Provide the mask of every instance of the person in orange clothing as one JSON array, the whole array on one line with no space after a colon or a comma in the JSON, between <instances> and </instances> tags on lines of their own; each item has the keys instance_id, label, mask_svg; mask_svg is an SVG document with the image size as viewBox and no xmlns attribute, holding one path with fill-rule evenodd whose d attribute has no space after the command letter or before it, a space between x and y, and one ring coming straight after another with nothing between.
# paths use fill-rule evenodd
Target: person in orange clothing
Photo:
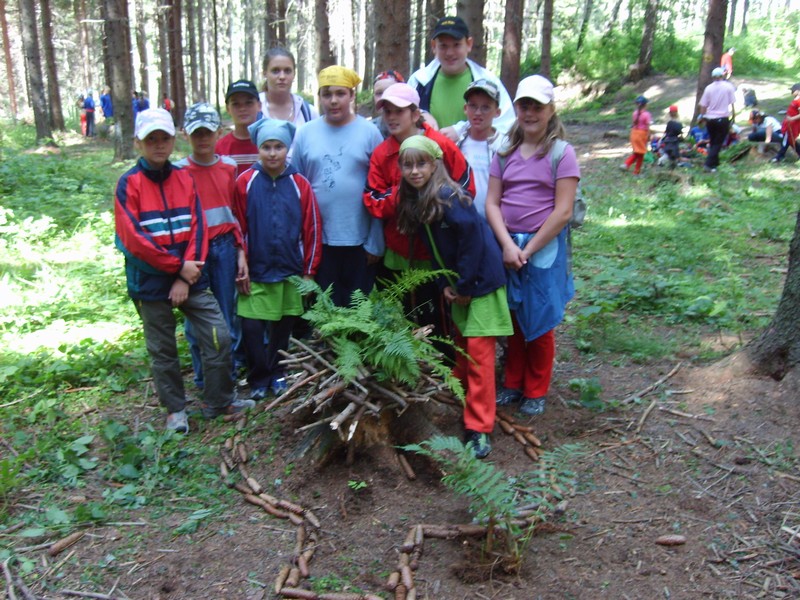
<instances>
[{"instance_id":1,"label":"person in orange clothing","mask_svg":"<svg viewBox=\"0 0 800 600\"><path fill-rule=\"evenodd\" d=\"M415 135L407 138L400 147L399 162L403 177L398 192L397 222L400 232L421 238L429 250L436 268L449 270L456 274L440 276L438 282L444 298L451 306L456 345L464 351L459 353L453 373L465 385L466 397L464 416L465 440L476 458L485 458L491 451L490 435L494 428L496 412L495 354L496 336L512 335L513 329L505 289L506 276L500 248L484 218L478 213L471 196L449 177L443 162L443 152L437 142L426 136Z\"/></svg>"}]
</instances>

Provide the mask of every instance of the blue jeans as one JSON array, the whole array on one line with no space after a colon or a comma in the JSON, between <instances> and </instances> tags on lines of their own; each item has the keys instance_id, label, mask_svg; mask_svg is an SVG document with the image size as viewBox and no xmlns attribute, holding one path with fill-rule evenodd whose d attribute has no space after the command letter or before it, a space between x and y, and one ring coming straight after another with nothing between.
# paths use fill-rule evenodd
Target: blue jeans
<instances>
[{"instance_id":1,"label":"blue jeans","mask_svg":"<svg viewBox=\"0 0 800 600\"><path fill-rule=\"evenodd\" d=\"M232 352L232 357L240 346L241 332L241 327L236 314L236 290L235 281L238 269L237 264L237 255L238 251L235 245L235 239L233 233L228 233L213 238L209 243L208 255L203 270L209 279L210 289L217 301L224 320L230 333ZM189 343L193 368L195 374L194 383L199 387L203 387L203 370L200 349L190 321L186 320L184 329L186 338ZM231 366L231 374L235 373L232 361Z\"/></svg>"}]
</instances>

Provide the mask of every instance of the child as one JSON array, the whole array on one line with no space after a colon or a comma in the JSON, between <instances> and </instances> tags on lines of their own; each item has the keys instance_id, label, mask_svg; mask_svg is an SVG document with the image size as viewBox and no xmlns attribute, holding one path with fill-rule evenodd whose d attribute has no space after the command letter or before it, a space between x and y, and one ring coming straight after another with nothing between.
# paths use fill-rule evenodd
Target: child
<instances>
[{"instance_id":1,"label":"child","mask_svg":"<svg viewBox=\"0 0 800 600\"><path fill-rule=\"evenodd\" d=\"M402 179L402 172L398 161L401 144L409 137L421 135L435 141L443 153L443 163L450 177L470 195L474 193L475 186L470 167L463 155L454 143L423 121L419 107L420 98L416 90L406 83L395 83L386 89L378 104L390 134L373 152L370 161L367 185L364 191L364 204L371 215L383 219L386 248L384 259L385 275L411 267L424 268L429 265L430 256L419 235L409 237L398 230L396 212L398 187ZM413 310L415 319L421 324L434 324L438 335L445 336L447 332L446 313L437 287L433 284L418 287L409 299L409 310Z\"/></svg>"},{"instance_id":2,"label":"child","mask_svg":"<svg viewBox=\"0 0 800 600\"><path fill-rule=\"evenodd\" d=\"M698 114L697 121L695 126L691 127L689 135L694 141L693 149L702 154L706 154L709 141L709 136L706 124L706 117L702 114Z\"/></svg>"},{"instance_id":3,"label":"child","mask_svg":"<svg viewBox=\"0 0 800 600\"><path fill-rule=\"evenodd\" d=\"M187 434L189 429L185 406L186 401L175 336L176 321L173 308L179 308L191 322L200 347L205 377L203 416L209 418L239 412L253 406L253 402L235 399L230 369L230 334L215 299L207 292L208 279L202 272L208 244L205 218L191 175L186 171L174 168L168 159L175 145L175 129L170 113L157 108L141 111L137 117L135 129L135 144L141 155L136 165L122 176L117 184L115 200L116 246L124 253L128 291L143 322L145 343L151 360L152 374L159 400L168 412L166 428Z\"/></svg>"},{"instance_id":4,"label":"child","mask_svg":"<svg viewBox=\"0 0 800 600\"><path fill-rule=\"evenodd\" d=\"M234 130L220 139L216 145L216 153L233 158L237 164L237 176L252 166L258 159L259 153L258 149L252 142L248 133L248 127L257 120L261 107L258 90L252 82L247 80L239 80L228 85L225 98L226 107L234 122Z\"/></svg>"},{"instance_id":5,"label":"child","mask_svg":"<svg viewBox=\"0 0 800 600\"><path fill-rule=\"evenodd\" d=\"M390 134L383 118L382 112L378 105L386 89L392 85L399 82L402 83L406 81L399 72L394 70L380 72L375 78L373 84L373 105L375 113L372 122L379 130L385 140Z\"/></svg>"},{"instance_id":6,"label":"child","mask_svg":"<svg viewBox=\"0 0 800 600\"><path fill-rule=\"evenodd\" d=\"M220 116L212 106L206 103L196 103L185 112L183 130L192 148L192 154L177 162L175 166L186 169L193 177L208 226L208 255L203 269L209 280L209 286L218 303L230 333L234 350L239 347L240 330L236 322L236 281L247 277L247 267L240 228L232 210L233 195L235 187L237 165L230 157L217 155L214 150L221 126ZM185 323L185 335L189 343L196 386L203 388L203 375L200 349L190 323L187 319Z\"/></svg>"},{"instance_id":7,"label":"child","mask_svg":"<svg viewBox=\"0 0 800 600\"><path fill-rule=\"evenodd\" d=\"M239 282L238 314L242 319L243 342L248 364L248 381L254 401L264 399L270 389L277 397L287 389L283 368L279 364L279 351L286 350L294 322L304 312L299 290L287 279L294 275L313 278L321 261L322 241L322 226L319 208L310 184L286 159L296 129L293 123L271 119L261 119L248 128L253 143L259 150L259 161L236 181L235 210L245 238L249 275ZM269 325L269 344L264 348L264 335Z\"/></svg>"},{"instance_id":8,"label":"child","mask_svg":"<svg viewBox=\"0 0 800 600\"><path fill-rule=\"evenodd\" d=\"M678 119L678 108L676 104L669 107L669 120L666 126L664 135L661 141L664 154L669 161L671 170L675 168L680 154L680 142L682 139L682 125Z\"/></svg>"},{"instance_id":9,"label":"child","mask_svg":"<svg viewBox=\"0 0 800 600\"><path fill-rule=\"evenodd\" d=\"M362 80L352 69L334 65L324 69L318 74L319 94L324 114L323 118L313 120L299 129L294 143L292 163L311 182L323 217L323 254L316 281L323 289L333 285L332 299L337 306L350 305L352 293L358 289L366 295L373 289L376 265L384 251L383 228L380 220L371 218L361 200L366 182L371 153L382 141L379 131L365 119L353 111L356 87Z\"/></svg>"},{"instance_id":10,"label":"child","mask_svg":"<svg viewBox=\"0 0 800 600\"><path fill-rule=\"evenodd\" d=\"M554 174L550 154L555 143L566 134L555 110L553 85L539 74L523 79L519 84L514 103L517 121L509 134L509 146L495 156L491 168L485 215L502 248L508 279L508 298L514 324L514 335L508 339L504 387L497 396L498 406L522 400L520 411L528 415L538 415L544 411L555 355L554 327L563 319L566 304L575 293L568 260L567 241L568 229L580 174L574 149L568 144ZM500 156L506 160L501 166Z\"/></svg>"},{"instance_id":11,"label":"child","mask_svg":"<svg viewBox=\"0 0 800 600\"><path fill-rule=\"evenodd\" d=\"M620 167L623 170L628 170L632 164L635 164L634 171L634 175L639 175L647 149L647 144L650 137L650 127L652 120L651 114L645 108L648 102L646 97L641 95L636 98L635 102L637 107L633 114L630 137L630 142L632 146L632 153Z\"/></svg>"},{"instance_id":12,"label":"child","mask_svg":"<svg viewBox=\"0 0 800 600\"><path fill-rule=\"evenodd\" d=\"M469 195L449 177L442 161L443 152L436 142L428 137L415 135L407 138L401 145L399 162L403 174L399 189L398 222L400 231L407 235L416 235L425 241L437 268L453 270L457 275L444 277L440 283L445 298L452 306L452 317L457 329L456 343L465 353L459 353L454 373L466 386L466 402L464 414L465 440L477 459L485 458L491 451L490 435L495 426L495 337L509 335L513 332L505 291L505 276L500 249L484 219L477 213Z\"/></svg>"},{"instance_id":13,"label":"child","mask_svg":"<svg viewBox=\"0 0 800 600\"><path fill-rule=\"evenodd\" d=\"M506 138L493 126L493 120L500 115L500 92L498 86L486 79L480 79L471 83L464 94L464 111L468 120L468 126L457 142L459 147L470 165L475 181L476 192L474 198L474 203L480 215L485 217L485 200L488 187L489 170L492 159Z\"/></svg>"},{"instance_id":14,"label":"child","mask_svg":"<svg viewBox=\"0 0 800 600\"><path fill-rule=\"evenodd\" d=\"M781 129L783 136L780 149L777 155L773 158L771 162L778 163L784 159L789 146L793 147L800 158L800 83L796 83L791 87L792 99L786 112L786 116L783 121Z\"/></svg>"},{"instance_id":15,"label":"child","mask_svg":"<svg viewBox=\"0 0 800 600\"><path fill-rule=\"evenodd\" d=\"M263 116L270 118L285 120L291 122L298 128L310 120L318 118L319 114L315 108L299 95L292 93L292 85L295 78L296 64L293 54L284 48L280 47L273 47L265 54L262 64L265 81L262 91L259 95Z\"/></svg>"}]
</instances>

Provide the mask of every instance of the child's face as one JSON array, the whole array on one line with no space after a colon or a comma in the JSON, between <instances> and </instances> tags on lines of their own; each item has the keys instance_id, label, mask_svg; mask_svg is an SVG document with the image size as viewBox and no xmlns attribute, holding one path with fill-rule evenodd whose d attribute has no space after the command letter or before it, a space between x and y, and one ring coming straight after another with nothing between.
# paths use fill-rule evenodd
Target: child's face
<instances>
[{"instance_id":1,"label":"child's face","mask_svg":"<svg viewBox=\"0 0 800 600\"><path fill-rule=\"evenodd\" d=\"M498 117L501 112L497 103L489 96L482 92L478 91L470 94L466 101L464 108L465 113L472 129L481 132L492 129L494 118Z\"/></svg>"},{"instance_id":2,"label":"child's face","mask_svg":"<svg viewBox=\"0 0 800 600\"><path fill-rule=\"evenodd\" d=\"M392 79L385 78L387 79L382 79L376 82L373 87L373 106L377 104L380 99L382 98L383 94L388 87L398 82Z\"/></svg>"},{"instance_id":3,"label":"child's face","mask_svg":"<svg viewBox=\"0 0 800 600\"><path fill-rule=\"evenodd\" d=\"M537 141L544 137L550 119L554 113L554 108L552 102L547 104L542 104L530 98L523 98L514 103L514 107L517 119L517 123L522 130L526 140Z\"/></svg>"},{"instance_id":4,"label":"child's face","mask_svg":"<svg viewBox=\"0 0 800 600\"><path fill-rule=\"evenodd\" d=\"M431 177L435 169L435 164L433 160L429 158L421 160L413 160L409 158L401 158L400 163L402 174L404 178L410 185L419 190L427 184Z\"/></svg>"},{"instance_id":5,"label":"child's face","mask_svg":"<svg viewBox=\"0 0 800 600\"><path fill-rule=\"evenodd\" d=\"M388 102L384 102L382 110L385 123L391 135L401 141L410 135L416 133L416 124L420 116L420 109L413 109L410 107L400 108Z\"/></svg>"},{"instance_id":6,"label":"child's face","mask_svg":"<svg viewBox=\"0 0 800 600\"><path fill-rule=\"evenodd\" d=\"M197 156L202 156L213 155L216 143L219 138L219 131L214 131L210 130L205 127L200 127L187 136L193 152Z\"/></svg>"},{"instance_id":7,"label":"child's face","mask_svg":"<svg viewBox=\"0 0 800 600\"><path fill-rule=\"evenodd\" d=\"M242 125L247 126L251 124L256 120L258 113L261 109L261 102L249 93L237 92L230 96L226 104L227 109L235 125Z\"/></svg>"},{"instance_id":8,"label":"child's face","mask_svg":"<svg viewBox=\"0 0 800 600\"><path fill-rule=\"evenodd\" d=\"M136 140L136 146L141 155L151 167L160 168L166 163L174 148L175 141L175 137L164 131L159 130L149 133L143 140Z\"/></svg>"},{"instance_id":9,"label":"child's face","mask_svg":"<svg viewBox=\"0 0 800 600\"><path fill-rule=\"evenodd\" d=\"M466 61L469 53L472 49L473 41L471 37L458 39L447 35L441 35L431 41L432 49L434 54L441 64L441 71L448 76L453 76L460 75L467 67Z\"/></svg>"},{"instance_id":10,"label":"child's face","mask_svg":"<svg viewBox=\"0 0 800 600\"><path fill-rule=\"evenodd\" d=\"M320 89L320 98L326 120L329 124L336 125L346 124L350 119L352 115L351 104L353 97L353 91L347 87L339 86L326 86Z\"/></svg>"},{"instance_id":11,"label":"child's face","mask_svg":"<svg viewBox=\"0 0 800 600\"><path fill-rule=\"evenodd\" d=\"M287 146L283 143L277 140L268 140L263 143L259 149L259 160L264 168L271 176L276 177L282 173L285 168L286 159L288 152Z\"/></svg>"},{"instance_id":12,"label":"child's face","mask_svg":"<svg viewBox=\"0 0 800 600\"><path fill-rule=\"evenodd\" d=\"M275 56L269 62L265 75L267 83L267 88L269 91L290 92L295 74L295 69L292 60L286 56Z\"/></svg>"}]
</instances>

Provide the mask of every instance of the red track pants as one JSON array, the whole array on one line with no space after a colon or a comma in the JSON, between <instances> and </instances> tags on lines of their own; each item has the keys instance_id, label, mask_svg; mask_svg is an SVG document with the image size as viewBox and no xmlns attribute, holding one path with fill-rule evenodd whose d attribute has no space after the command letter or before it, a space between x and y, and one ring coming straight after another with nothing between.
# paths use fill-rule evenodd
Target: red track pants
<instances>
[{"instance_id":1,"label":"red track pants","mask_svg":"<svg viewBox=\"0 0 800 600\"><path fill-rule=\"evenodd\" d=\"M512 389L521 390L525 398L538 398L546 396L550 385L555 355L555 342L554 329L529 342L525 342L513 312L512 319L514 327L514 335L508 338L508 345L505 366L505 387Z\"/></svg>"},{"instance_id":2,"label":"red track pants","mask_svg":"<svg viewBox=\"0 0 800 600\"><path fill-rule=\"evenodd\" d=\"M466 391L466 403L463 420L465 429L483 433L490 433L494 430L496 407L496 385L495 381L496 337L462 337L459 332L455 339L457 346L465 351L466 355L462 352L457 353L456 364L452 374L462 382Z\"/></svg>"}]
</instances>

